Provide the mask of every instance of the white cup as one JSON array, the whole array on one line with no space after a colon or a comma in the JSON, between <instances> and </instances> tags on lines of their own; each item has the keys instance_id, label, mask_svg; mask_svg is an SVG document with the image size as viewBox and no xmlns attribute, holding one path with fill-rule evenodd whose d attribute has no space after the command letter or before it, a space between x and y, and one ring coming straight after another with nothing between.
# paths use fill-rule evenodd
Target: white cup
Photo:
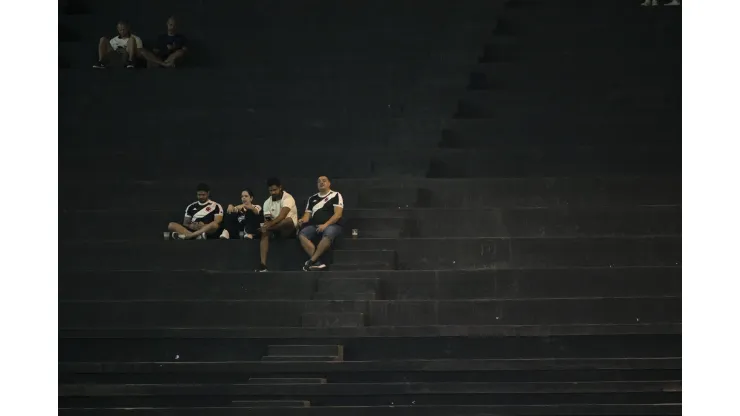
<instances>
[{"instance_id":1,"label":"white cup","mask_svg":"<svg viewBox=\"0 0 740 416\"><path fill-rule=\"evenodd\" d=\"M358 238L359 234L359 229L352 229L352 238Z\"/></svg>"},{"instance_id":2,"label":"white cup","mask_svg":"<svg viewBox=\"0 0 740 416\"><path fill-rule=\"evenodd\" d=\"M163 233L164 240L168 240L170 239L170 235L171 235L169 231L167 231Z\"/></svg>"},{"instance_id":3,"label":"white cup","mask_svg":"<svg viewBox=\"0 0 740 416\"><path fill-rule=\"evenodd\" d=\"M245 237L245 232L243 231L239 231L239 237L240 239L244 239Z\"/></svg>"}]
</instances>

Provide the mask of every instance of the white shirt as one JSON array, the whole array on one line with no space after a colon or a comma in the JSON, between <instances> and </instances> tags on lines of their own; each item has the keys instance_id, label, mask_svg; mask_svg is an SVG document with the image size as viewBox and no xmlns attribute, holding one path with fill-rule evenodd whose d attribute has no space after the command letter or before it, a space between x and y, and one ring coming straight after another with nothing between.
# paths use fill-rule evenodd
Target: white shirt
<instances>
[{"instance_id":1,"label":"white shirt","mask_svg":"<svg viewBox=\"0 0 740 416\"><path fill-rule=\"evenodd\" d=\"M271 197L267 199L263 205L263 211L265 216L271 215L273 219L278 217L282 208L286 207L290 209L287 217L291 219L296 227L297 226L298 218L296 203L293 197L288 193L284 191L281 199L277 201L273 201Z\"/></svg>"},{"instance_id":2,"label":"white shirt","mask_svg":"<svg viewBox=\"0 0 740 416\"><path fill-rule=\"evenodd\" d=\"M114 51L119 48L123 48L125 49L127 45L130 38L135 38L136 42L137 49L141 49L143 46L142 40L138 36L131 34L129 38L122 38L119 36L113 37L115 38L110 39L110 44Z\"/></svg>"}]
</instances>

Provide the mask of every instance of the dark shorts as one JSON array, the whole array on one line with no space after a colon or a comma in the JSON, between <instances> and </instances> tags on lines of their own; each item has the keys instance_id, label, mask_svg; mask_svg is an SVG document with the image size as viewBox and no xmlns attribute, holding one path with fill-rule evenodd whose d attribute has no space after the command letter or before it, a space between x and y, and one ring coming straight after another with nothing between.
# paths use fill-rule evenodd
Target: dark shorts
<instances>
[{"instance_id":1,"label":"dark shorts","mask_svg":"<svg viewBox=\"0 0 740 416\"><path fill-rule=\"evenodd\" d=\"M299 233L299 235L302 235L308 239L313 240L318 237L327 238L332 241L337 237L341 235L342 231L341 225L334 224L327 226L323 233L318 233L316 225L308 225L303 228Z\"/></svg>"}]
</instances>

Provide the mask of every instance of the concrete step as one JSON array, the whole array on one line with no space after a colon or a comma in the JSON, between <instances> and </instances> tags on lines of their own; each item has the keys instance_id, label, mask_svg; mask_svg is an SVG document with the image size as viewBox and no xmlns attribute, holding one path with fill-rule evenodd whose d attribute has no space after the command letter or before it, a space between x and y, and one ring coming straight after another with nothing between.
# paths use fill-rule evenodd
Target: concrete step
<instances>
[{"instance_id":1,"label":"concrete step","mask_svg":"<svg viewBox=\"0 0 740 416\"><path fill-rule=\"evenodd\" d=\"M294 396L356 396L357 401L367 401L373 396L404 395L415 396L421 404L434 404L434 394L459 395L461 399L467 395L488 395L521 394L541 395L554 394L570 395L590 393L649 393L670 392L676 397L680 397L681 389L681 380L667 380L663 381L645 381L565 383L468 383L460 382L438 383L365 383L287 384L267 385L251 384L218 384L200 385L178 384L156 384L150 385L134 384L122 385L118 384L98 385L59 385L59 398L87 396L118 396L129 397L142 395L145 391L152 396L207 396L217 394L227 396ZM503 401L500 397L495 401Z\"/></svg>"},{"instance_id":2,"label":"concrete step","mask_svg":"<svg viewBox=\"0 0 740 416\"><path fill-rule=\"evenodd\" d=\"M680 124L670 122L671 117L681 117L679 112L672 115L662 116L652 113L623 120L600 118L602 119L588 118L573 122L562 120L543 120L538 124L526 123L522 120L494 118L460 118L449 120L442 129L440 146L456 148L477 148L488 151L507 146L512 147L553 148L579 145L609 148L618 151L646 145L672 145L678 147L681 137Z\"/></svg>"},{"instance_id":3,"label":"concrete step","mask_svg":"<svg viewBox=\"0 0 740 416\"><path fill-rule=\"evenodd\" d=\"M681 296L682 269L678 266L668 267L622 267L484 270L474 271L329 271L321 273L289 272L272 272L269 276L249 271L232 272L210 271L198 271L60 272L59 277L59 300L173 300L177 299L232 300L263 299L310 300L317 287L319 291L339 293L355 290L376 291L379 299L393 300L412 299L546 298L551 297L603 297L610 296L631 297L669 295Z\"/></svg>"},{"instance_id":4,"label":"concrete step","mask_svg":"<svg viewBox=\"0 0 740 416\"><path fill-rule=\"evenodd\" d=\"M566 206L554 208L471 209L415 208L389 209L358 209L346 208L344 212L343 234L345 238L351 238L352 229L358 229L360 238L489 237L580 236L637 235L681 235L682 206L662 205L619 208L600 207L580 208ZM59 230L64 240L117 239L121 237L121 229L125 229L125 238L139 240L161 240L169 222L182 222L182 210L150 211L138 211L134 208L130 210L101 211L97 210L80 210L61 212L59 216ZM349 198L344 195L347 205Z\"/></svg>"},{"instance_id":5,"label":"concrete step","mask_svg":"<svg viewBox=\"0 0 740 416\"><path fill-rule=\"evenodd\" d=\"M655 117L662 114L674 115L676 120L680 120L681 104L680 88L677 92L661 89L652 89L630 90L622 88L591 91L572 92L564 96L560 91L541 91L527 94L489 89L468 90L459 100L456 118L490 118L505 119L525 115L531 119L543 120L552 119L581 120L594 117L612 117L618 120L628 119L646 114Z\"/></svg>"},{"instance_id":6,"label":"concrete step","mask_svg":"<svg viewBox=\"0 0 740 416\"><path fill-rule=\"evenodd\" d=\"M301 319L301 326L308 328L349 328L364 327L366 324L366 317L364 313L360 312L307 312L302 314Z\"/></svg>"},{"instance_id":7,"label":"concrete step","mask_svg":"<svg viewBox=\"0 0 740 416\"><path fill-rule=\"evenodd\" d=\"M504 92L514 91L526 94L538 92L553 93L558 91L562 94L559 98L568 99L568 94L598 91L631 91L639 87L645 87L649 90L663 89L673 87L680 91L680 66L666 65L658 66L652 65L647 67L639 62L628 61L616 66L612 62L596 61L584 64L575 64L568 61L556 61L546 66L532 65L521 62L503 62L479 63L469 68L469 81L467 85L470 89L488 89ZM586 86L593 89L587 91Z\"/></svg>"},{"instance_id":8,"label":"concrete step","mask_svg":"<svg viewBox=\"0 0 740 416\"><path fill-rule=\"evenodd\" d=\"M311 344L299 345L282 344L278 345L272 345L268 346L268 356L304 356L312 356L337 357L339 361L343 361L344 349L342 345L323 345Z\"/></svg>"},{"instance_id":9,"label":"concrete step","mask_svg":"<svg viewBox=\"0 0 740 416\"><path fill-rule=\"evenodd\" d=\"M375 178L330 177L333 189L342 192L346 207L379 208L419 207L480 208L496 207L601 206L621 207L639 205L676 205L681 203L681 178L677 175L621 175L557 177L513 177L456 179L407 177ZM143 199L151 209L170 210L185 206L193 201L195 186L204 178L188 174L177 179L167 180L152 177L141 181L95 177L78 180L68 179L59 183L61 210L83 209L140 208ZM214 200L228 204L228 199L237 196L246 187L250 187L256 192L266 188L263 176L247 179L233 179L233 173L228 176L207 175ZM296 177L281 177L286 190L296 197L298 203L316 192L316 177L303 175ZM89 192L90 187L101 191L94 194Z\"/></svg>"},{"instance_id":10,"label":"concrete step","mask_svg":"<svg viewBox=\"0 0 740 416\"><path fill-rule=\"evenodd\" d=\"M470 238L378 239L344 240L337 242L337 249L332 251L333 260L327 259L328 264L352 264L356 260L362 262L382 262L388 264L395 255L397 268L401 270L455 270L524 267L528 268L606 266L672 266L681 264L681 236L655 236L621 237ZM188 269L219 270L254 270L258 265L258 242L250 240L235 244L230 241L130 241L94 241L60 242L60 271L152 270L165 271ZM267 267L275 271L300 270L305 260L305 254L295 240L276 240L271 242Z\"/></svg>"},{"instance_id":11,"label":"concrete step","mask_svg":"<svg viewBox=\"0 0 740 416\"><path fill-rule=\"evenodd\" d=\"M453 380L453 374L467 372L483 374L514 372L527 373L533 371L548 371L559 372L571 370L596 371L621 370L656 370L661 371L682 370L681 357L641 358L632 358L564 358L512 359L418 359L366 361L318 362L273 362L267 363L259 361L217 362L59 362L58 369L60 376L72 374L88 374L93 375L116 374L148 375L153 374L191 374L244 373L248 374L291 373L302 374L325 373L333 380L343 374L355 374L364 375L369 378L375 373L385 373L390 375L396 372L402 373L431 374L437 373L444 374L448 380ZM261 377L248 380L271 380ZM312 378L300 378L296 380L317 380Z\"/></svg>"},{"instance_id":12,"label":"concrete step","mask_svg":"<svg viewBox=\"0 0 740 416\"><path fill-rule=\"evenodd\" d=\"M288 356L279 356L277 355L273 356L272 355L268 356L262 357L262 362L267 362L272 363L277 362L281 363L308 362L332 362L341 361L338 357L334 356L296 356L292 355Z\"/></svg>"},{"instance_id":13,"label":"concrete step","mask_svg":"<svg viewBox=\"0 0 740 416\"><path fill-rule=\"evenodd\" d=\"M191 300L187 301L64 301L59 304L59 328L144 328L149 329L175 327L203 328L211 326L224 327L293 327L297 326L312 327L401 326L426 325L495 325L613 324L648 323L679 323L681 319L681 298L677 296L655 296L651 297L559 298L471 300L318 301L268 301L264 300L226 301Z\"/></svg>"},{"instance_id":14,"label":"concrete step","mask_svg":"<svg viewBox=\"0 0 740 416\"><path fill-rule=\"evenodd\" d=\"M351 300L355 301L362 300L370 301L379 299L376 292L372 291L362 292L338 292L334 291L328 292L320 292L313 293L311 299L316 300Z\"/></svg>"},{"instance_id":15,"label":"concrete step","mask_svg":"<svg viewBox=\"0 0 740 416\"><path fill-rule=\"evenodd\" d=\"M62 158L60 162L69 178L86 177L93 174L112 175L129 166L137 166L129 178L177 178L180 172L186 169L193 174L227 176L238 166L242 174L257 177L271 171L281 172L286 176L298 176L309 170L324 172L344 172L349 176L359 177L403 175L423 175L425 171L431 177L480 177L541 175L562 176L581 174L660 174L676 173L681 167L681 147L677 145L669 146L625 146L620 148L587 146L510 147L502 145L489 151L478 149L418 149L410 150L350 152L346 149L334 151L325 151L325 157L318 159L307 157L305 150L284 152L284 156L276 160L259 158L245 162L245 156L238 152L231 152L195 166L188 165L188 160L197 160L203 150L194 148L177 154L155 151L99 154L83 152Z\"/></svg>"},{"instance_id":16,"label":"concrete step","mask_svg":"<svg viewBox=\"0 0 740 416\"><path fill-rule=\"evenodd\" d=\"M324 378L289 378L267 377L263 378L250 378L248 382L252 384L265 385L295 384L324 384L328 381Z\"/></svg>"},{"instance_id":17,"label":"concrete step","mask_svg":"<svg viewBox=\"0 0 740 416\"><path fill-rule=\"evenodd\" d=\"M324 157L317 158L306 155L306 150L294 151L286 151L283 157L275 159L256 158L245 163L245 154L238 152L226 152L216 157L211 161L191 165L187 160L196 160L203 151L199 148L187 150L177 154L152 152L104 155L92 153L81 153L77 156L64 158L60 162L64 168L66 177L85 177L93 174L102 175L111 175L133 165L137 167L131 176L141 179L151 177L176 178L186 169L197 175L206 176L210 175L225 176L233 175L235 166L240 166L241 174L256 177L263 175L267 172L280 172L285 176L298 176L305 173L307 169L324 172L343 172L347 175L358 177L368 177L375 174L416 175L423 173L429 162L429 151L418 149L413 152L396 152L382 151L359 153L349 152L344 148L341 152L327 150Z\"/></svg>"},{"instance_id":18,"label":"concrete step","mask_svg":"<svg viewBox=\"0 0 740 416\"><path fill-rule=\"evenodd\" d=\"M341 338L345 348L344 360L361 361L464 359L513 359L635 357L656 358L681 356L681 324L656 324L635 323L620 325L463 325L392 327L326 328L278 327L181 328L147 329L59 329L59 360L65 362L171 362L170 369L176 364L182 364L180 373L186 372L188 366L200 366L204 362L219 361L261 361L270 345L283 342L289 344L302 343L329 344ZM242 373L246 375L264 374L282 370L282 374L290 374L291 367L275 367L271 370L265 368L255 373ZM92 373L105 371L109 367L105 365Z\"/></svg>"},{"instance_id":19,"label":"concrete step","mask_svg":"<svg viewBox=\"0 0 740 416\"><path fill-rule=\"evenodd\" d=\"M234 406L250 408L274 408L278 409L303 408L310 408L310 401L304 400L235 400L231 402Z\"/></svg>"},{"instance_id":20,"label":"concrete step","mask_svg":"<svg viewBox=\"0 0 740 416\"><path fill-rule=\"evenodd\" d=\"M549 175L553 176L615 174L677 174L682 168L682 150L679 145L673 146L641 146L617 148L586 146L550 148L525 147L498 152L494 150L489 151L462 149L450 150L444 153L436 153L432 156L427 176L437 178L464 178L502 176Z\"/></svg>"},{"instance_id":21,"label":"concrete step","mask_svg":"<svg viewBox=\"0 0 740 416\"><path fill-rule=\"evenodd\" d=\"M361 416L391 415L426 416L471 415L494 414L544 415L609 414L656 415L681 415L681 405L676 403L657 405L649 404L574 404L530 405L448 405L444 406L434 405L426 406L413 404L373 406L364 406L314 407L306 409L263 409L247 407L198 407L192 408L148 407L122 409L101 407L85 409L59 407L59 415L81 415L85 414L120 415L138 414L147 415L171 415L175 410L177 414L188 415L219 416L243 415L246 411L255 416L278 416L301 415L342 416L350 412L354 415Z\"/></svg>"},{"instance_id":22,"label":"concrete step","mask_svg":"<svg viewBox=\"0 0 740 416\"><path fill-rule=\"evenodd\" d=\"M317 279L317 293L328 292L347 293L358 292L375 292L379 289L381 282L380 278L350 278L328 277L321 277ZM379 273L375 275L386 274L387 276L387 273Z\"/></svg>"}]
</instances>

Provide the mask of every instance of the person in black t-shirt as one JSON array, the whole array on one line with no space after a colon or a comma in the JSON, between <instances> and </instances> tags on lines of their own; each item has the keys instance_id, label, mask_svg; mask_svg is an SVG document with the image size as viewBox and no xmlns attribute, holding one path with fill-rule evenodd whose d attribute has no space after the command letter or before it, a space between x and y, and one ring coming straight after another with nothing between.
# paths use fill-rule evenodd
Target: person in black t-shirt
<instances>
[{"instance_id":1,"label":"person in black t-shirt","mask_svg":"<svg viewBox=\"0 0 740 416\"><path fill-rule=\"evenodd\" d=\"M342 195L338 192L331 190L331 183L328 177L322 176L318 178L317 185L319 192L309 198L303 217L298 222L299 227L303 227L299 233L299 240L303 248L310 257L303 266L304 271L325 269L326 265L319 261L320 256L329 249L334 239L340 235L342 231L340 223L344 207ZM311 242L320 236L321 240L316 246Z\"/></svg>"},{"instance_id":2,"label":"person in black t-shirt","mask_svg":"<svg viewBox=\"0 0 740 416\"><path fill-rule=\"evenodd\" d=\"M174 15L167 20L167 33L159 36L151 52L147 51L143 51L144 57L151 63L166 67L175 67L178 62L182 60L188 50L188 42L185 36L177 32L177 25Z\"/></svg>"},{"instance_id":3,"label":"person in black t-shirt","mask_svg":"<svg viewBox=\"0 0 740 416\"><path fill-rule=\"evenodd\" d=\"M202 183L197 186L197 201L191 204L186 208L183 223L170 222L167 229L172 232L172 240L185 239L205 239L207 235L214 238L218 235L223 217L223 210L220 204L209 199L210 193L210 187L206 184Z\"/></svg>"},{"instance_id":4,"label":"person in black t-shirt","mask_svg":"<svg viewBox=\"0 0 740 416\"><path fill-rule=\"evenodd\" d=\"M241 204L235 206L230 204L227 208L225 219L225 228L220 237L222 239L238 239L240 230L244 232L244 238L253 239L259 235L260 227L260 223L264 222L262 210L261 206L252 204L254 198L253 193L250 189L246 189L241 192Z\"/></svg>"}]
</instances>

